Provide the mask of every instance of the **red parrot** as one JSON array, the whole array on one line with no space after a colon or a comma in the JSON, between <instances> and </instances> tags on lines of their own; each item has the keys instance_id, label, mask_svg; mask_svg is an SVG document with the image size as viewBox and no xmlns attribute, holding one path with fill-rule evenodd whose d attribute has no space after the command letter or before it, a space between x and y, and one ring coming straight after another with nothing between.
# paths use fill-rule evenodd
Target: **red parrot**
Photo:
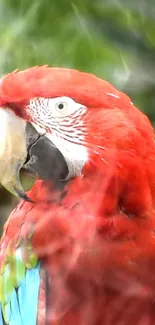
<instances>
[{"instance_id":1,"label":"red parrot","mask_svg":"<svg viewBox=\"0 0 155 325\"><path fill-rule=\"evenodd\" d=\"M63 68L51 68L45 66L30 68L24 71L16 71L0 78L0 183L15 195L20 197L21 201L12 213L5 225L0 245L0 325L151 325L155 324L155 163L155 148L154 131L148 118L134 106L129 97L116 89L109 83L91 74ZM19 174L21 169L33 175L36 179L30 191L25 193L20 183Z\"/></svg>"}]
</instances>

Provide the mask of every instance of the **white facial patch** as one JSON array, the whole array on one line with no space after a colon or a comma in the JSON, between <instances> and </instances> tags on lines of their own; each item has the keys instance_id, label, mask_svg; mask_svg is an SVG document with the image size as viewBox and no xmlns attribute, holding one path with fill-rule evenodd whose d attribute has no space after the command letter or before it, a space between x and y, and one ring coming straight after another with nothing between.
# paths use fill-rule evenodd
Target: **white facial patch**
<instances>
[{"instance_id":1,"label":"white facial patch","mask_svg":"<svg viewBox=\"0 0 155 325\"><path fill-rule=\"evenodd\" d=\"M34 98L30 103L27 108L27 112L31 117L33 121L33 125L40 134L46 134L46 135L60 151L63 155L65 159L69 169L69 173L68 178L70 178L80 174L83 167L88 158L88 154L86 146L84 145L85 141L85 136L87 131L86 127L84 123L84 115L88 109L86 107L76 102L72 99L68 97L62 96L64 97L51 98L47 99L43 98Z\"/></svg>"},{"instance_id":2,"label":"white facial patch","mask_svg":"<svg viewBox=\"0 0 155 325\"><path fill-rule=\"evenodd\" d=\"M48 132L47 136L54 144L60 151L64 157L68 166L69 172L68 179L79 175L81 174L81 171L85 163L88 159L88 154L87 149L85 146L70 142L61 138L54 134L49 134Z\"/></svg>"}]
</instances>

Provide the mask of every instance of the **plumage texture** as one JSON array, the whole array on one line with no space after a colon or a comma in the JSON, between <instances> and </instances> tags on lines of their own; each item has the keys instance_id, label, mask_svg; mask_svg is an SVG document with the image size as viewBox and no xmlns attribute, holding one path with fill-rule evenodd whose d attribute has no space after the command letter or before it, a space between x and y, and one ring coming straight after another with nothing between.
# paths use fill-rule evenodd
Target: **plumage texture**
<instances>
[{"instance_id":1,"label":"plumage texture","mask_svg":"<svg viewBox=\"0 0 155 325\"><path fill-rule=\"evenodd\" d=\"M74 70L43 67L39 68L35 67L22 72L17 72L3 77L0 82L0 106L9 107L21 117L33 122L33 115L29 115L27 109L30 99L36 97L51 98L63 96L68 96L88 108L83 118L87 131L85 135L85 145L88 150L88 160L84 166L80 176L55 186L50 182L36 181L28 196L36 203L21 202L11 215L5 227L1 243L1 279L7 250L10 245L17 247L19 242L22 242L22 249L29 255L27 248L29 238L34 253L41 262L41 271L43 275L40 286L38 308L38 325L72 325L131 325L151 325L155 323L155 310L154 305L155 293L155 211L155 152L154 131L147 117L137 109L126 95L118 91L110 84L89 74L79 72ZM35 272L35 265L28 274Z\"/></svg>"},{"instance_id":2,"label":"plumage texture","mask_svg":"<svg viewBox=\"0 0 155 325\"><path fill-rule=\"evenodd\" d=\"M29 248L29 255L28 260L24 259L24 254L22 257L22 249L19 247L14 251L10 248L6 254L5 259L1 267L0 284L0 308L1 320L2 316L6 324L15 325L32 325L36 324L37 318L37 312L38 300L40 281L40 268L35 255L33 257Z\"/></svg>"}]
</instances>

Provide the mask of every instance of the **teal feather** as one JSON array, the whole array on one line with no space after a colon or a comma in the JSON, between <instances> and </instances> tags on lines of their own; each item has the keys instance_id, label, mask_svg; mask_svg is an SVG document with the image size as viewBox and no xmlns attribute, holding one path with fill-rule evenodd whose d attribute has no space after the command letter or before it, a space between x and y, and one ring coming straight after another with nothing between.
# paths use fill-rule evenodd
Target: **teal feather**
<instances>
[{"instance_id":1,"label":"teal feather","mask_svg":"<svg viewBox=\"0 0 155 325\"><path fill-rule=\"evenodd\" d=\"M2 314L2 309L0 304L0 325L3 325Z\"/></svg>"},{"instance_id":2,"label":"teal feather","mask_svg":"<svg viewBox=\"0 0 155 325\"><path fill-rule=\"evenodd\" d=\"M26 324L32 325L36 324L36 322L38 303L39 288L40 280L40 266L38 265L35 269L31 269L26 271L26 275L22 284L18 290L18 297L20 310L23 323L23 325L28 325Z\"/></svg>"},{"instance_id":3,"label":"teal feather","mask_svg":"<svg viewBox=\"0 0 155 325\"><path fill-rule=\"evenodd\" d=\"M8 324L11 325L23 325L21 314L20 312L18 299L16 290L14 289L12 293L11 299L10 310L11 308L10 312L11 316L10 314L10 319Z\"/></svg>"}]
</instances>

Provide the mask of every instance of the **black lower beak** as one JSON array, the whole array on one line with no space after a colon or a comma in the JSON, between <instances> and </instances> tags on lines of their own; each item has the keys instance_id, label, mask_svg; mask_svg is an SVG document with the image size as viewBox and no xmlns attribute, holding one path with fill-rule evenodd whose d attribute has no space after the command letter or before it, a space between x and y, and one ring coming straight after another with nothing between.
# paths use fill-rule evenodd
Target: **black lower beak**
<instances>
[{"instance_id":1,"label":"black lower beak","mask_svg":"<svg viewBox=\"0 0 155 325\"><path fill-rule=\"evenodd\" d=\"M28 153L27 160L23 167L24 169L33 174L38 178L45 180L50 180L56 182L66 179L69 173L67 164L63 156L59 150L44 134L40 136L31 124L28 123L26 132L27 134L27 139Z\"/></svg>"}]
</instances>

